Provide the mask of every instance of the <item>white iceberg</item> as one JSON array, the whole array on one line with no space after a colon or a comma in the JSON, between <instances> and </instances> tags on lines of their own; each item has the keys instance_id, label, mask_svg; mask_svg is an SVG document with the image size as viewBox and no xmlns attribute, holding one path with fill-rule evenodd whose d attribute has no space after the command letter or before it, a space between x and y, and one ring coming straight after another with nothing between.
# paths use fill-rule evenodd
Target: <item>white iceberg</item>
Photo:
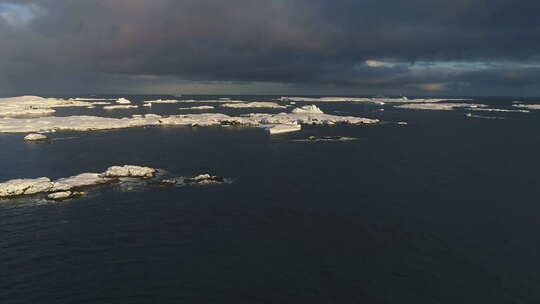
<instances>
[{"instance_id":1,"label":"white iceberg","mask_svg":"<svg viewBox=\"0 0 540 304\"><path fill-rule=\"evenodd\" d=\"M281 101L306 102L367 102L380 104L389 103L401 103L405 102L412 103L435 103L443 101L466 101L471 99L462 99L440 98L415 98L411 99L404 97L393 98L387 97L375 97L371 98L357 97L281 97L280 99Z\"/></svg>"}]
</instances>

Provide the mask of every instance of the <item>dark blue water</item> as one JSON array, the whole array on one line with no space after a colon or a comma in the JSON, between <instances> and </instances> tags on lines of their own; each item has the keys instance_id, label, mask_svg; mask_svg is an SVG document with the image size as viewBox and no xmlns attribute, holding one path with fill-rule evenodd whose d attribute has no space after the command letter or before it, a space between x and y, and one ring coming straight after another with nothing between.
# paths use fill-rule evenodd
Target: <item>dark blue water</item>
<instances>
[{"instance_id":1,"label":"dark blue water","mask_svg":"<svg viewBox=\"0 0 540 304\"><path fill-rule=\"evenodd\" d=\"M540 113L479 113L506 119L467 119L464 111L425 111L403 110L366 104L318 103L325 112L409 122L405 127L391 123L368 126L305 126L301 132L272 136L256 128L221 128L156 127L97 132L60 132L49 144L23 143L21 134L0 134L0 180L45 176L56 178L87 172L99 172L115 164L136 164L160 168L178 177L208 172L232 178L233 184L187 187L136 187L132 189L116 185L91 190L86 198L56 203L44 203L32 198L0 201L0 303L540 303L540 205L540 139L536 131L540 122ZM145 113L171 113L184 104L156 105L151 109L109 111L110 116ZM311 135L339 135L359 138L349 142L298 142ZM510 109L511 98L492 98L475 101ZM61 109L57 115L92 114L100 109ZM243 97L247 100L269 100L274 97ZM225 111L232 114L247 113L254 109ZM154 98L130 96L136 102Z\"/></svg>"}]
</instances>

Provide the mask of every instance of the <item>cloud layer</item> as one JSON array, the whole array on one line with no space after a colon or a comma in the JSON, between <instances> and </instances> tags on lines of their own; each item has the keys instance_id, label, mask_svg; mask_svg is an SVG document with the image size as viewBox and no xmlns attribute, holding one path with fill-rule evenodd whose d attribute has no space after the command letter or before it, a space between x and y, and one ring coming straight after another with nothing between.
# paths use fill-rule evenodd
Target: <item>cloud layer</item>
<instances>
[{"instance_id":1,"label":"cloud layer","mask_svg":"<svg viewBox=\"0 0 540 304\"><path fill-rule=\"evenodd\" d=\"M540 70L540 19L535 16L540 8L540 2L529 0L411 0L342 0L338 2L326 0L231 0L227 1L209 0L90 0L86 1L40 0L0 1L0 35L2 42L0 49L0 90L7 92L49 91L60 92L72 89L94 91L101 89L135 91L142 86L157 93L177 83L204 87L252 84L263 92L272 85L321 92L321 88L347 93L385 93L408 92L422 94L485 95L540 94L540 87L537 82Z\"/></svg>"}]
</instances>

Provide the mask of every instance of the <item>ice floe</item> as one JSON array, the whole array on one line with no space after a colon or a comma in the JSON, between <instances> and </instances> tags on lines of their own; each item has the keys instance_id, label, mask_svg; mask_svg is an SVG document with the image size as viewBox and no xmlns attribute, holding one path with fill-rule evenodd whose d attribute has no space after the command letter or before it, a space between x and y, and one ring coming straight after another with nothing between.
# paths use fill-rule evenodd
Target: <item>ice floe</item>
<instances>
[{"instance_id":1,"label":"ice floe","mask_svg":"<svg viewBox=\"0 0 540 304\"><path fill-rule=\"evenodd\" d=\"M118 180L114 178L109 178L105 177L102 173L83 173L78 175L70 177L60 179L54 182L53 187L53 191L64 191L86 187L96 186L99 185L112 183Z\"/></svg>"},{"instance_id":2,"label":"ice floe","mask_svg":"<svg viewBox=\"0 0 540 304\"><path fill-rule=\"evenodd\" d=\"M48 200L49 199L56 200L63 200L72 198L76 197L80 197L86 195L86 193L85 192L71 191L64 191L60 192L55 192L47 195Z\"/></svg>"},{"instance_id":3,"label":"ice floe","mask_svg":"<svg viewBox=\"0 0 540 304\"><path fill-rule=\"evenodd\" d=\"M324 112L316 106L314 105L307 105L305 106L299 107L294 109L292 112L296 114L321 114Z\"/></svg>"},{"instance_id":4,"label":"ice floe","mask_svg":"<svg viewBox=\"0 0 540 304\"><path fill-rule=\"evenodd\" d=\"M131 177L150 178L154 177L157 172L157 170L153 168L130 165L125 165L123 166L113 166L107 169L103 174L103 176L108 177Z\"/></svg>"},{"instance_id":5,"label":"ice floe","mask_svg":"<svg viewBox=\"0 0 540 304\"><path fill-rule=\"evenodd\" d=\"M25 141L41 141L48 140L48 137L45 135L37 133L33 133L26 135L24 138Z\"/></svg>"},{"instance_id":6,"label":"ice floe","mask_svg":"<svg viewBox=\"0 0 540 304\"><path fill-rule=\"evenodd\" d=\"M410 99L405 97L396 98L382 97L375 97L371 98L357 97L281 97L280 99L281 101L306 102L366 102L382 104L387 103L401 103L405 102L410 103L434 103L444 101L465 101L471 99L460 99L438 98L414 98Z\"/></svg>"},{"instance_id":7,"label":"ice floe","mask_svg":"<svg viewBox=\"0 0 540 304\"><path fill-rule=\"evenodd\" d=\"M284 109L288 107L286 106L280 105L276 103L272 102L245 102L241 103L228 103L221 105L221 107L234 108L271 108Z\"/></svg>"},{"instance_id":8,"label":"ice floe","mask_svg":"<svg viewBox=\"0 0 540 304\"><path fill-rule=\"evenodd\" d=\"M108 110L125 109L134 109L139 107L136 105L111 105L109 106L104 106L103 109Z\"/></svg>"},{"instance_id":9,"label":"ice floe","mask_svg":"<svg viewBox=\"0 0 540 304\"><path fill-rule=\"evenodd\" d=\"M521 109L522 110L514 109L507 109L489 108L470 108L469 110L477 111L492 112L501 112L520 113L530 113L530 111Z\"/></svg>"},{"instance_id":10,"label":"ice floe","mask_svg":"<svg viewBox=\"0 0 540 304\"><path fill-rule=\"evenodd\" d=\"M296 124L282 124L268 125L264 127L269 133L270 134L278 134L294 132L302 130L301 129L301 125L294 123Z\"/></svg>"},{"instance_id":11,"label":"ice floe","mask_svg":"<svg viewBox=\"0 0 540 304\"><path fill-rule=\"evenodd\" d=\"M99 103L97 102L88 102L72 99L67 99L45 98L37 96L18 96L20 97L0 98L0 116L43 116L52 114L57 111L53 108L68 107L87 107Z\"/></svg>"},{"instance_id":12,"label":"ice floe","mask_svg":"<svg viewBox=\"0 0 540 304\"><path fill-rule=\"evenodd\" d=\"M54 188L54 184L49 178L45 177L30 179L18 179L10 180L0 184L0 198L5 197L10 197L26 195L31 195L41 193L49 192Z\"/></svg>"},{"instance_id":13,"label":"ice floe","mask_svg":"<svg viewBox=\"0 0 540 304\"><path fill-rule=\"evenodd\" d=\"M116 103L121 104L131 104L131 101L125 98L120 98L116 100Z\"/></svg>"},{"instance_id":14,"label":"ice floe","mask_svg":"<svg viewBox=\"0 0 540 304\"><path fill-rule=\"evenodd\" d=\"M145 179L154 177L157 173L157 169L146 167L129 165L123 166L115 166L109 167L104 173L83 173L75 176L59 179L53 182L50 178L44 177L32 179L15 179L0 183L0 198L4 198L45 193L51 193L53 199L60 199L67 198L77 193L73 190L78 190L84 188L120 182L119 178L126 177L142 178Z\"/></svg>"},{"instance_id":15,"label":"ice floe","mask_svg":"<svg viewBox=\"0 0 540 304\"><path fill-rule=\"evenodd\" d=\"M457 103L410 103L396 106L394 107L403 109L426 110L453 110L457 108L474 108L487 107L487 105L479 104Z\"/></svg>"},{"instance_id":16,"label":"ice floe","mask_svg":"<svg viewBox=\"0 0 540 304\"><path fill-rule=\"evenodd\" d=\"M271 125L283 124L287 125L300 124L309 124L330 125L338 123L355 124L367 124L378 123L380 120L358 117L332 115L323 113L315 106L306 106L289 113L268 114L260 113L253 113L235 117L219 113L208 113L162 116L154 114L148 114L143 117L112 118L93 116L77 116L57 117L53 116L29 118L16 118L10 117L0 118L0 133L40 132L64 130L79 131L104 130L146 126L164 126L173 125L196 126L235 125L240 125L264 127Z\"/></svg>"},{"instance_id":17,"label":"ice floe","mask_svg":"<svg viewBox=\"0 0 540 304\"><path fill-rule=\"evenodd\" d=\"M540 110L540 104L514 104L513 107L520 108L528 109L533 110Z\"/></svg>"},{"instance_id":18,"label":"ice floe","mask_svg":"<svg viewBox=\"0 0 540 304\"><path fill-rule=\"evenodd\" d=\"M307 139L297 140L294 141L311 142L319 142L338 141L351 141L358 140L357 138L341 136L309 136Z\"/></svg>"},{"instance_id":19,"label":"ice floe","mask_svg":"<svg viewBox=\"0 0 540 304\"><path fill-rule=\"evenodd\" d=\"M206 110L215 109L215 107L213 106L206 105L204 106L197 106L178 108L180 110Z\"/></svg>"}]
</instances>

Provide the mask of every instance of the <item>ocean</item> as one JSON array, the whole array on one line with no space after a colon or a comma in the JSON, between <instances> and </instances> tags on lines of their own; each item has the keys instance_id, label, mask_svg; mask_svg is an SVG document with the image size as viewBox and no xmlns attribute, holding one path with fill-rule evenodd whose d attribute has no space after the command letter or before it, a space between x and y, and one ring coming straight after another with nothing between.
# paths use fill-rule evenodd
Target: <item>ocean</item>
<instances>
[{"instance_id":1,"label":"ocean","mask_svg":"<svg viewBox=\"0 0 540 304\"><path fill-rule=\"evenodd\" d=\"M46 176L54 179L89 172L100 172L113 165L133 164L158 168L173 176L191 176L208 173L230 178L230 184L165 187L141 183L109 185L89 190L84 198L55 202L29 197L0 200L0 303L416 303L540 303L540 139L536 131L540 123L540 110L528 113L480 112L469 118L465 109L442 111L400 109L389 103L317 102L325 113L382 119L382 124L366 125L304 126L300 132L272 135L257 127L142 127L105 131L51 133L51 141L42 143L24 142L21 134L0 134L0 181ZM101 109L59 108L56 117L79 114L115 117L149 113L178 115L181 104L155 104L150 108L109 111ZM493 108L513 109L512 102L535 103L534 99L491 97L472 100ZM205 111L239 115L252 112L277 113L282 109L217 109ZM271 101L277 96L189 96L196 99L227 97L234 99ZM349 141L309 141L310 136L339 136L355 138ZM137 103L168 96L140 96L123 96Z\"/></svg>"}]
</instances>

